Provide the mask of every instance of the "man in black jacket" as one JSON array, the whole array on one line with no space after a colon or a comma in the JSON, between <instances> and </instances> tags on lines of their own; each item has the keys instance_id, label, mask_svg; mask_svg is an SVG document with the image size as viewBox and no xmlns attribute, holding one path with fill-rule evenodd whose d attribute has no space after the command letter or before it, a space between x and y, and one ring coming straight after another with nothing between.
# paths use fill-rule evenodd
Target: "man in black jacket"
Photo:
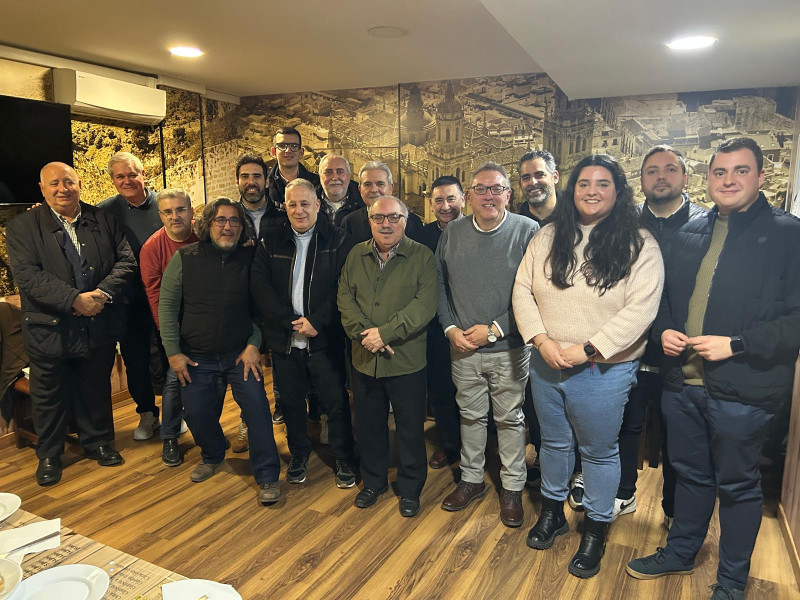
<instances>
[{"instance_id":1,"label":"man in black jacket","mask_svg":"<svg viewBox=\"0 0 800 600\"><path fill-rule=\"evenodd\" d=\"M249 438L253 475L259 487L258 500L264 504L275 503L281 497L278 482L280 464L272 428L270 411L262 380L260 345L262 336L251 307L250 272L254 248L239 243L245 217L242 205L226 198L218 198L206 206L197 228L199 241L182 247L174 254L163 274L158 309L161 338L171 366L183 387L182 394L186 421L196 443L200 446L202 459L189 476L197 484L213 476L223 463L228 445L219 422L223 400L218 391L219 378L228 383L252 434Z\"/></svg>"},{"instance_id":2,"label":"man in black jacket","mask_svg":"<svg viewBox=\"0 0 800 600\"><path fill-rule=\"evenodd\" d=\"M268 178L268 192L269 200L276 206L282 206L284 202L286 184L296 178L301 178L309 181L317 188L320 184L320 179L318 175L311 172L300 162L305 153L300 132L295 127L282 127L274 134L273 145L270 151L272 156L276 158L276 163L270 171Z\"/></svg>"},{"instance_id":3,"label":"man in black jacket","mask_svg":"<svg viewBox=\"0 0 800 600\"><path fill-rule=\"evenodd\" d=\"M345 388L344 335L336 302L339 275L351 245L348 233L319 217L320 201L311 182L298 178L287 184L285 203L289 223L273 230L258 246L254 263L251 284L252 295L264 319L264 331L267 345L271 350L275 376L280 390L291 460L287 472L288 483L301 483L305 481L311 447L306 430L306 396L314 384L328 420L330 444L336 458L336 485L341 488L354 487L356 480L353 459L353 440L348 395Z\"/></svg>"},{"instance_id":4,"label":"man in black jacket","mask_svg":"<svg viewBox=\"0 0 800 600\"><path fill-rule=\"evenodd\" d=\"M280 225L286 221L286 216L282 203L274 202L267 193L267 181L268 167L262 158L256 154L246 153L238 158L236 166L236 180L240 195L240 203L245 212L245 220L243 234L248 245L255 245L271 226Z\"/></svg>"},{"instance_id":5,"label":"man in black jacket","mask_svg":"<svg viewBox=\"0 0 800 600\"><path fill-rule=\"evenodd\" d=\"M358 184L351 180L351 170L349 161L341 155L328 154L321 159L318 169L322 194L318 194L322 201L323 212L329 215L334 225L341 227L345 217L365 206L358 189Z\"/></svg>"},{"instance_id":6,"label":"man in black jacket","mask_svg":"<svg viewBox=\"0 0 800 600\"><path fill-rule=\"evenodd\" d=\"M689 574L705 538L718 493L720 530L719 565L712 599L743 599L748 576L750 559L761 521L762 501L759 461L767 430L776 412L791 396L794 368L800 346L800 271L795 264L800 248L800 220L772 206L759 191L764 179L762 151L750 138L731 138L718 146L709 163L708 192L715 205L706 218L690 221L674 236L666 263L666 286L653 332L660 338L664 352L662 410L666 421L670 458L678 476L675 498L675 519L665 546L654 555L630 561L627 571L635 577L648 579L668 574Z\"/></svg>"},{"instance_id":7,"label":"man in black jacket","mask_svg":"<svg viewBox=\"0 0 800 600\"><path fill-rule=\"evenodd\" d=\"M96 460L103 467L122 463L122 456L110 445L114 437L110 379L115 353L115 345L123 330L123 310L126 289L135 276L136 262L122 231L113 215L80 201L80 182L75 170L63 163L51 163L42 168L40 186L46 203L16 217L8 224L7 245L14 280L20 290L23 315L23 336L31 366L31 391L34 425L39 438L36 450L39 463L36 473L38 485L56 484L61 478L61 461L69 413L75 417L80 441L88 458Z\"/></svg>"}]
</instances>

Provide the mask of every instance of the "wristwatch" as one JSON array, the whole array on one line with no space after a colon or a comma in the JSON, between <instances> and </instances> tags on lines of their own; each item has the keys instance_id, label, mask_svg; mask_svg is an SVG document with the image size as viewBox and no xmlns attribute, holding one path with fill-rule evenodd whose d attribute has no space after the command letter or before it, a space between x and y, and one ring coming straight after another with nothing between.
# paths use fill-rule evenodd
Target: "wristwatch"
<instances>
[{"instance_id":1,"label":"wristwatch","mask_svg":"<svg viewBox=\"0 0 800 600\"><path fill-rule=\"evenodd\" d=\"M730 345L733 355L742 354L745 350L745 346L743 341L740 336L730 336Z\"/></svg>"},{"instance_id":2,"label":"wristwatch","mask_svg":"<svg viewBox=\"0 0 800 600\"><path fill-rule=\"evenodd\" d=\"M590 358L594 357L597 353L597 351L595 347L588 341L584 344L584 345L583 349L587 357Z\"/></svg>"},{"instance_id":3,"label":"wristwatch","mask_svg":"<svg viewBox=\"0 0 800 600\"><path fill-rule=\"evenodd\" d=\"M493 343L497 341L497 337L493 330L493 324L489 324L488 327L487 325L488 329L487 338L489 343Z\"/></svg>"}]
</instances>

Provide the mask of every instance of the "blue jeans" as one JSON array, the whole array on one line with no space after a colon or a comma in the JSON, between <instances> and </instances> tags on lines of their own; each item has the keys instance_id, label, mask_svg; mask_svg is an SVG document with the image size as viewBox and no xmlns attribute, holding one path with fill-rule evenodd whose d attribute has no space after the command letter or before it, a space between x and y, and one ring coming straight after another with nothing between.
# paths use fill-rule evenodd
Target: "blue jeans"
<instances>
[{"instance_id":1,"label":"blue jeans","mask_svg":"<svg viewBox=\"0 0 800 600\"><path fill-rule=\"evenodd\" d=\"M675 495L675 519L667 540L667 549L687 563L692 563L704 541L718 494L720 523L718 581L725 586L743 590L747 581L752 553L762 518L762 498L759 463L765 438L774 415L758 407L712 398L702 386L684 386L680 392L664 390L662 397L662 412L667 424L667 442L672 463L677 475Z\"/></svg>"},{"instance_id":2,"label":"blue jeans","mask_svg":"<svg viewBox=\"0 0 800 600\"><path fill-rule=\"evenodd\" d=\"M532 383L533 399L541 430L542 443L540 457L542 480L541 487L542 495L561 502L567 498L569 481L575 462L575 440L582 458L582 469L585 487L584 504L587 516L595 521L610 522L620 477L620 462L618 448L618 438L624 410L631 388L636 385L637 360L614 364L590 363L559 371L549 367L535 348L531 354L530 378Z\"/></svg>"},{"instance_id":3,"label":"blue jeans","mask_svg":"<svg viewBox=\"0 0 800 600\"><path fill-rule=\"evenodd\" d=\"M236 365L235 360L243 349L212 359L193 358L199 365L195 367L188 366L189 375L192 381L181 390L186 421L197 445L201 448L203 462L216 465L224 460L227 442L219 422L223 405L222 397L219 393L219 377L230 384L234 400L239 404L248 427L250 455L254 478L258 484L279 481L280 463L272 429L271 416L263 381L258 381L252 373L244 381L242 364Z\"/></svg>"},{"instance_id":4,"label":"blue jeans","mask_svg":"<svg viewBox=\"0 0 800 600\"><path fill-rule=\"evenodd\" d=\"M181 399L181 387L173 368L167 368L162 394L161 413L162 418L160 435L162 440L177 439L180 433L180 422L183 415L183 405Z\"/></svg>"}]
</instances>

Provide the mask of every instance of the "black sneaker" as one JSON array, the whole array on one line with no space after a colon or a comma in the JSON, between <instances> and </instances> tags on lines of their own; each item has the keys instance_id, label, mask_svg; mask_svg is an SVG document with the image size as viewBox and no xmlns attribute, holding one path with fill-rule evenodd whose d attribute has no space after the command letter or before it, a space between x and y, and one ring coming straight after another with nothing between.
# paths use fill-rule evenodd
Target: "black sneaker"
<instances>
[{"instance_id":1,"label":"black sneaker","mask_svg":"<svg viewBox=\"0 0 800 600\"><path fill-rule=\"evenodd\" d=\"M286 473L286 478L289 483L296 484L303 483L306 479L307 472L308 456L292 456Z\"/></svg>"},{"instance_id":2,"label":"black sneaker","mask_svg":"<svg viewBox=\"0 0 800 600\"><path fill-rule=\"evenodd\" d=\"M272 414L272 424L281 424L285 423L282 409L276 402L275 408Z\"/></svg>"},{"instance_id":3,"label":"black sneaker","mask_svg":"<svg viewBox=\"0 0 800 600\"><path fill-rule=\"evenodd\" d=\"M336 470L335 479L337 487L343 489L350 488L356 485L356 474L355 469L351 463L336 459Z\"/></svg>"},{"instance_id":4,"label":"black sneaker","mask_svg":"<svg viewBox=\"0 0 800 600\"><path fill-rule=\"evenodd\" d=\"M694 572L693 564L686 564L681 562L679 558L664 548L658 547L656 553L630 561L627 565L626 570L628 574L637 579L653 579L667 575L688 575Z\"/></svg>"},{"instance_id":5,"label":"black sneaker","mask_svg":"<svg viewBox=\"0 0 800 600\"><path fill-rule=\"evenodd\" d=\"M527 469L526 482L526 486L530 488L536 488L540 486L541 482L541 472L540 468L539 457L537 456L534 463L531 467Z\"/></svg>"},{"instance_id":6,"label":"black sneaker","mask_svg":"<svg viewBox=\"0 0 800 600\"><path fill-rule=\"evenodd\" d=\"M572 475L570 483L570 490L568 496L568 501L572 509L578 511L583 511L584 509L583 503L584 489L584 484L582 474L580 471Z\"/></svg>"},{"instance_id":7,"label":"black sneaker","mask_svg":"<svg viewBox=\"0 0 800 600\"><path fill-rule=\"evenodd\" d=\"M163 439L162 460L163 464L168 467L175 467L182 464L183 460L178 443L177 439Z\"/></svg>"}]
</instances>

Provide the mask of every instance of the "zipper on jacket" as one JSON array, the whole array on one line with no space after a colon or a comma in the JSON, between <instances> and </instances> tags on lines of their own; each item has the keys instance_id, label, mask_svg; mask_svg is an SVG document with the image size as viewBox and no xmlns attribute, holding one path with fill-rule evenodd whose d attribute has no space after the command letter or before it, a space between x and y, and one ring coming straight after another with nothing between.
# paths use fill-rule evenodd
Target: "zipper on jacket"
<instances>
[{"instance_id":1,"label":"zipper on jacket","mask_svg":"<svg viewBox=\"0 0 800 600\"><path fill-rule=\"evenodd\" d=\"M297 246L292 237L292 242L295 246L294 252L290 266L290 276L288 284L288 298L290 299L290 303L292 303L293 297L293 292L292 288L294 267L297 257ZM290 333L289 337L287 341L287 346L286 355L290 354L291 350L291 344L293 333Z\"/></svg>"},{"instance_id":2,"label":"zipper on jacket","mask_svg":"<svg viewBox=\"0 0 800 600\"><path fill-rule=\"evenodd\" d=\"M315 228L314 235L314 255L312 261L312 265L311 274L309 279L309 283L307 297L305 293L306 291L304 288L304 294L308 299L305 304L305 312L310 312L310 301L312 282L313 284L314 270L316 261L318 245L318 233ZM306 345L307 353L310 355L311 338L307 338L307 347Z\"/></svg>"}]
</instances>

